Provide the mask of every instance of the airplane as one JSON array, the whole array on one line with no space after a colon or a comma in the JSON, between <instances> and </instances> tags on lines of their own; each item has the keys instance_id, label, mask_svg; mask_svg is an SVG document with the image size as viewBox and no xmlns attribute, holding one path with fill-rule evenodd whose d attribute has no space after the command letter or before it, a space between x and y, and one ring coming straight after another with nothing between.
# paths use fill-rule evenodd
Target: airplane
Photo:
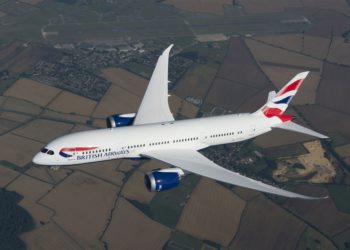
<instances>
[{"instance_id":1,"label":"airplane","mask_svg":"<svg viewBox=\"0 0 350 250\"><path fill-rule=\"evenodd\" d=\"M80 164L125 158L130 159L154 159L174 166L170 168L154 170L145 174L145 185L148 190L157 192L170 189L179 185L184 176L190 173L196 174L226 183L286 197L305 199L319 199L327 197L313 197L288 191L253 179L221 167L201 154L198 150L217 145L244 141L268 132L275 128L283 129L302 133L321 138L328 138L328 137L312 130L301 126L292 121L293 117L284 113L309 72L303 72L298 74L277 92L273 91L269 92L266 104L253 113L232 114L210 117L205 117L181 120L175 120L170 110L168 102L168 68L170 51L173 45L170 45L159 57L145 93L137 113L110 115L106 120L106 128L74 133L62 136L49 143L33 157L33 163L40 165L58 166Z\"/></svg>"}]
</instances>

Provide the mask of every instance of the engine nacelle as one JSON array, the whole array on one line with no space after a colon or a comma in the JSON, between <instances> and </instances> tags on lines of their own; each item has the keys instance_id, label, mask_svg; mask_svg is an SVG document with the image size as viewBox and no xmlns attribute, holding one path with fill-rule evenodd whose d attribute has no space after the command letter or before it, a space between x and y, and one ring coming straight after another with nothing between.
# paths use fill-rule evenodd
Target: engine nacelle
<instances>
[{"instance_id":1,"label":"engine nacelle","mask_svg":"<svg viewBox=\"0 0 350 250\"><path fill-rule=\"evenodd\" d=\"M145 185L148 190L153 192L156 191L158 192L173 188L179 185L181 178L186 175L185 174L183 170L179 168L169 168L171 169L167 169L157 170L147 173L144 178Z\"/></svg>"},{"instance_id":2,"label":"engine nacelle","mask_svg":"<svg viewBox=\"0 0 350 250\"><path fill-rule=\"evenodd\" d=\"M115 114L110 116L106 118L106 122L107 128L111 128L127 126L132 125L133 122L135 118L136 113L132 113L128 114Z\"/></svg>"}]
</instances>

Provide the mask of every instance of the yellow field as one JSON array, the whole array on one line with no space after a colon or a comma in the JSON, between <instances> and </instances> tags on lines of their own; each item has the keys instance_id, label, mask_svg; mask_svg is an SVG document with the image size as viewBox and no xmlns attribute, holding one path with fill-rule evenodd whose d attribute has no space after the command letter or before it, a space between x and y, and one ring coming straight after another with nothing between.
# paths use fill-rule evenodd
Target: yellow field
<instances>
[{"instance_id":1,"label":"yellow field","mask_svg":"<svg viewBox=\"0 0 350 250\"><path fill-rule=\"evenodd\" d=\"M102 71L102 76L111 82L115 85L122 88L139 97L143 97L144 94L146 90L149 81L135 74L123 69L119 68L108 68L103 70Z\"/></svg>"},{"instance_id":2,"label":"yellow field","mask_svg":"<svg viewBox=\"0 0 350 250\"><path fill-rule=\"evenodd\" d=\"M41 119L36 119L25 125L13 131L14 134L23 136L32 139L47 143L60 136L67 134L72 129L73 125L71 124L53 121L49 120Z\"/></svg>"},{"instance_id":3,"label":"yellow field","mask_svg":"<svg viewBox=\"0 0 350 250\"><path fill-rule=\"evenodd\" d=\"M40 202L57 211L53 218L61 227L85 249L99 249L103 248L99 241L99 237L107 221L111 209L119 189L113 185L112 185L86 174L78 172L74 172L58 186L42 199Z\"/></svg>"},{"instance_id":4,"label":"yellow field","mask_svg":"<svg viewBox=\"0 0 350 250\"><path fill-rule=\"evenodd\" d=\"M194 118L196 115L198 111L198 107L176 96L172 95L169 98L169 105L170 109L174 116L175 118L176 116L176 115L180 114L188 118Z\"/></svg>"},{"instance_id":5,"label":"yellow field","mask_svg":"<svg viewBox=\"0 0 350 250\"><path fill-rule=\"evenodd\" d=\"M139 171L135 171L125 184L123 189L122 190L122 195L127 198L133 200L135 200L141 203L148 203L151 201L155 194L155 192L149 192L146 188L144 184L144 176L145 174Z\"/></svg>"},{"instance_id":6,"label":"yellow field","mask_svg":"<svg viewBox=\"0 0 350 250\"><path fill-rule=\"evenodd\" d=\"M107 116L114 114L119 114L132 113L136 112L139 106L141 99L135 95L113 84L112 84L104 96L99 103L96 109L93 114L93 117L105 119Z\"/></svg>"},{"instance_id":7,"label":"yellow field","mask_svg":"<svg viewBox=\"0 0 350 250\"><path fill-rule=\"evenodd\" d=\"M209 240L220 244L227 247L238 230L241 215L245 206L245 201L244 201L232 192L211 180L204 178L202 178L196 187L191 196L183 211L179 223L178 221L177 229L201 239Z\"/></svg>"},{"instance_id":8,"label":"yellow field","mask_svg":"<svg viewBox=\"0 0 350 250\"><path fill-rule=\"evenodd\" d=\"M0 137L0 159L5 160L14 164L18 166L23 166L30 162L35 154L42 148L44 144L28 139L9 133Z\"/></svg>"},{"instance_id":9,"label":"yellow field","mask_svg":"<svg viewBox=\"0 0 350 250\"><path fill-rule=\"evenodd\" d=\"M103 240L107 242L109 249L139 249L148 250L161 249L169 238L170 234L170 229L146 217L143 213L133 206L123 198L119 198L117 202L116 207L113 213L112 221L107 230L103 238Z\"/></svg>"},{"instance_id":10,"label":"yellow field","mask_svg":"<svg viewBox=\"0 0 350 250\"><path fill-rule=\"evenodd\" d=\"M91 114L97 103L94 101L85 97L79 96L67 91L63 91L63 92L59 94L59 96L55 98L53 102L52 101L48 107L48 108L56 111L73 114L78 114L87 116L91 115Z\"/></svg>"},{"instance_id":11,"label":"yellow field","mask_svg":"<svg viewBox=\"0 0 350 250\"><path fill-rule=\"evenodd\" d=\"M57 88L50 86L31 80L32 79L21 78L12 85L4 94L6 96L10 96L25 100L36 104L40 106L46 106L61 90Z\"/></svg>"}]
</instances>

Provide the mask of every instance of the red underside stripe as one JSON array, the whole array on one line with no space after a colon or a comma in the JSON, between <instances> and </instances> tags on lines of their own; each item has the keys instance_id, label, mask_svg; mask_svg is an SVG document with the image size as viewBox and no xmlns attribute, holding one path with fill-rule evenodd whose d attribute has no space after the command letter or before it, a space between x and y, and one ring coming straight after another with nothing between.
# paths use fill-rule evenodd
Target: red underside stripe
<instances>
[{"instance_id":1,"label":"red underside stripe","mask_svg":"<svg viewBox=\"0 0 350 250\"><path fill-rule=\"evenodd\" d=\"M266 107L262 110L264 114L264 115L269 118L273 117L277 117L283 121L284 122L292 120L293 118L292 116L283 114L283 111L277 108L270 108Z\"/></svg>"}]
</instances>

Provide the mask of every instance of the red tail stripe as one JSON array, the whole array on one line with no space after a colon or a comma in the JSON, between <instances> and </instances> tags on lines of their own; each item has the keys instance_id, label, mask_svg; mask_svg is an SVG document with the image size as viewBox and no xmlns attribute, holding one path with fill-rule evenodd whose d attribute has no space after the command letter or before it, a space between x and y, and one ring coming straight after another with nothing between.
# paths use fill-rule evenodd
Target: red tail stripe
<instances>
[{"instance_id":1,"label":"red tail stripe","mask_svg":"<svg viewBox=\"0 0 350 250\"><path fill-rule=\"evenodd\" d=\"M287 92L295 90L299 87L303 80L304 79L300 79L298 80L297 80L291 84L289 85L284 89L282 91L278 96L280 96Z\"/></svg>"},{"instance_id":2,"label":"red tail stripe","mask_svg":"<svg viewBox=\"0 0 350 250\"><path fill-rule=\"evenodd\" d=\"M75 147L71 148L62 148L61 151L66 151L70 152L75 151L79 151L92 150L98 148L96 147Z\"/></svg>"},{"instance_id":3,"label":"red tail stripe","mask_svg":"<svg viewBox=\"0 0 350 250\"><path fill-rule=\"evenodd\" d=\"M294 118L292 116L283 114L283 111L277 108L274 108L264 107L263 110L262 109L264 115L269 118L277 116L282 122L290 121Z\"/></svg>"},{"instance_id":4,"label":"red tail stripe","mask_svg":"<svg viewBox=\"0 0 350 250\"><path fill-rule=\"evenodd\" d=\"M262 110L265 116L269 118L273 117L274 116L279 116L283 114L283 111L282 110L277 108L273 108L265 107L266 108L262 108L264 109Z\"/></svg>"}]
</instances>

